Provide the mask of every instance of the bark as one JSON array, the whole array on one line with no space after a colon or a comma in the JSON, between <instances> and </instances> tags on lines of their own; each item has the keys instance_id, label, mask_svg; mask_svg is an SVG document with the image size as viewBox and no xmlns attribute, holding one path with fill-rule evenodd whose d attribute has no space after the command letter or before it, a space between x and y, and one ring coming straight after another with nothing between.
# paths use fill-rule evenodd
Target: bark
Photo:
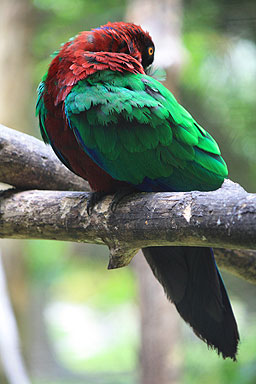
<instances>
[{"instance_id":1,"label":"bark","mask_svg":"<svg viewBox=\"0 0 256 384\"><path fill-rule=\"evenodd\" d=\"M79 242L85 242L108 245L111 255L109 268L115 268L127 265L140 248L148 246L172 245L209 246L220 248L230 248L234 250L226 253L219 251L221 265L250 281L256 281L255 266L255 254L244 249L256 249L256 194L248 193L241 187L227 179L221 188L212 192L160 193L142 193L134 194L124 199L113 213L111 209L112 196L108 196L98 203L91 216L87 216L86 205L89 194L85 192L51 191L30 190L26 191L11 190L3 191L0 196L0 238L15 238L54 239ZM28 163L32 153L28 150L31 141L37 145L34 161L38 168L50 159L54 162L59 163L57 159L53 159L49 147L43 147L45 151L42 157L39 141L26 135L26 141L27 145L23 147L23 157ZM59 180L64 180L71 190L67 173L75 180L81 181L63 167L59 167ZM28 167L22 178L25 188L31 176L31 168ZM50 175L46 172L41 175L39 188L43 187L45 177L47 188ZM3 165L1 155L4 145L0 151L0 175L7 174L2 171L8 164ZM16 179L15 175L9 179L9 184L15 184ZM53 187L57 188L59 184L55 181ZM12 147L15 155L15 143ZM233 249L240 249L239 253ZM11 159L12 153L8 152ZM22 187L22 181L18 186Z\"/></svg>"}]
</instances>

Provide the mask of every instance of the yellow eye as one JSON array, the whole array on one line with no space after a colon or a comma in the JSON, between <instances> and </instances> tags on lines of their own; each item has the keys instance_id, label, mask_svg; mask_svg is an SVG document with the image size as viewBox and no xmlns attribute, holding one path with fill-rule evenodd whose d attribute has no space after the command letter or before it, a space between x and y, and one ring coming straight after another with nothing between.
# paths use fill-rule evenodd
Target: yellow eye
<instances>
[{"instance_id":1,"label":"yellow eye","mask_svg":"<svg viewBox=\"0 0 256 384\"><path fill-rule=\"evenodd\" d=\"M152 56L154 52L154 50L151 46L150 48L149 46L148 51L149 56Z\"/></svg>"}]
</instances>

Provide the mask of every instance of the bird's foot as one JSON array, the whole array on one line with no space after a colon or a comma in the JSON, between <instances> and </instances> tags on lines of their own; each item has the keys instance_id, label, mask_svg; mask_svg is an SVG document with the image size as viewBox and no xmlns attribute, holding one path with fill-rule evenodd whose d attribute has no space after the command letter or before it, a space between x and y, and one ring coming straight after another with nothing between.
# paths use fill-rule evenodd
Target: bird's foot
<instances>
[{"instance_id":1,"label":"bird's foot","mask_svg":"<svg viewBox=\"0 0 256 384\"><path fill-rule=\"evenodd\" d=\"M90 217L96 204L100 202L100 200L108 194L108 193L100 191L101 192L96 191L98 192L92 192L89 198L88 197L87 206L87 212Z\"/></svg>"},{"instance_id":2,"label":"bird's foot","mask_svg":"<svg viewBox=\"0 0 256 384\"><path fill-rule=\"evenodd\" d=\"M120 190L116 192L111 203L110 208L112 212L116 212L115 211L118 205L124 198L133 193L137 192L137 191L134 187L130 186L126 187L125 187Z\"/></svg>"}]
</instances>

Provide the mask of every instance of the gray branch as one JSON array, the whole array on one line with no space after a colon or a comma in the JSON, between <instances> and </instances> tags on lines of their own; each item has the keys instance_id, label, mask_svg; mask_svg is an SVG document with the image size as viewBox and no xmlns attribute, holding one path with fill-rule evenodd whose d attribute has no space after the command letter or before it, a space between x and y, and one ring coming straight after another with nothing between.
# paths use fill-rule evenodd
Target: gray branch
<instances>
[{"instance_id":1,"label":"gray branch","mask_svg":"<svg viewBox=\"0 0 256 384\"><path fill-rule=\"evenodd\" d=\"M89 243L104 244L110 248L110 269L127 265L140 248L148 246L184 245L197 246L210 246L216 248L217 259L220 265L252 282L256 282L256 255L252 250L256 248L256 194L248 193L237 184L227 179L220 190L209 192L163 193L137 193L125 198L118 206L115 212L111 211L112 196L105 197L95 208L91 216L87 216L86 205L89 194L85 192L71 192L75 189L84 190L88 187L83 180L65 169L46 145L34 138L1 126L0 143L0 181L24 189L33 188L49 190L25 190L10 189L1 193L0 198L0 238L18 238L51 239ZM65 189L71 191L59 191ZM59 189L58 191L48 189Z\"/></svg>"}]
</instances>

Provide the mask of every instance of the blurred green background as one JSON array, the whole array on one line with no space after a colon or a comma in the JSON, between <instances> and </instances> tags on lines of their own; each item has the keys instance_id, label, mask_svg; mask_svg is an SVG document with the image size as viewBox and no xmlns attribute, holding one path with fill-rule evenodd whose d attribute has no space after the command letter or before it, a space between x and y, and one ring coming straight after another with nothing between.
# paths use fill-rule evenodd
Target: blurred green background
<instances>
[{"instance_id":1,"label":"blurred green background","mask_svg":"<svg viewBox=\"0 0 256 384\"><path fill-rule=\"evenodd\" d=\"M18 326L23 359L31 382L37 384L83 383L116 384L219 383L256 384L256 322L255 287L230 275L223 273L239 325L241 340L238 362L224 361L195 337L190 329L177 318L174 312L169 313L161 290L150 273L149 282L144 275L144 268L133 262L131 267L113 271L106 271L108 252L104 247L48 241L5 241L0 243L10 296ZM192 114L217 140L230 170L230 178L251 192L256 192L256 4L255 0L183 0L134 1L114 0L0 0L0 84L0 123L39 137L38 123L34 115L37 86L50 63L50 55L64 42L82 30L87 30L110 21L129 20L144 25L153 36L156 44L156 61L166 67L168 78L166 84ZM6 371L2 351L0 358L2 365L0 383L12 383ZM164 304L160 309L154 305L155 289L160 289L161 299L157 296L156 301L163 300ZM162 347L169 333L175 336L163 353Z\"/></svg>"}]
</instances>

